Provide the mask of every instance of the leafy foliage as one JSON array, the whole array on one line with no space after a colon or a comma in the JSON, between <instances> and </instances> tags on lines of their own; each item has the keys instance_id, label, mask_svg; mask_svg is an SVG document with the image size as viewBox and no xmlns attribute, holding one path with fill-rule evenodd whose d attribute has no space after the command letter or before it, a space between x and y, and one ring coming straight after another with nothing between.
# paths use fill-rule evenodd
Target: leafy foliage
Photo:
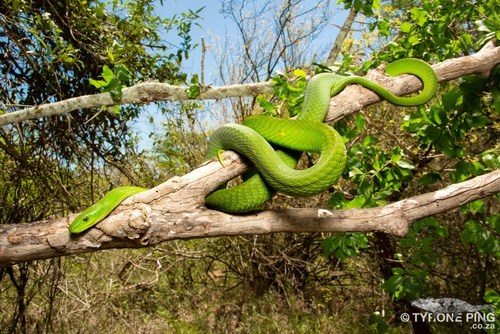
<instances>
[{"instance_id":1,"label":"leafy foliage","mask_svg":"<svg viewBox=\"0 0 500 334\"><path fill-rule=\"evenodd\" d=\"M377 21L372 25L372 29L377 28L383 36L393 36L395 28L398 36L387 45L387 50L381 53L384 60L390 57L394 59L405 57L420 57L427 60L439 61L468 54L475 48L480 48L487 40L485 35L492 34L490 29L498 30L497 2L493 0L472 2L467 0L460 0L446 1L445 5L441 0L423 0L420 6L409 7L406 13L402 11L396 14L399 20L391 20L387 17L377 17ZM488 22L488 28L476 30L473 26L475 21ZM474 45L475 40L479 42Z\"/></svg>"},{"instance_id":2,"label":"leafy foliage","mask_svg":"<svg viewBox=\"0 0 500 334\"><path fill-rule=\"evenodd\" d=\"M499 71L496 67L488 77L468 76L455 83L446 84L441 87L438 97L426 105L403 112L403 117L389 117L381 123L375 120L382 114L379 110L335 125L345 138L354 143L350 147L348 173L344 176L354 184L349 193L333 194L329 203L333 208L367 207L381 205L394 200L402 199L410 194L442 187L450 182L462 182L473 177L499 168L498 95ZM467 1L452 1L443 6L440 1L423 1L421 6L408 8L407 13L395 11L397 19L379 16L370 27L378 29L380 34L392 38L383 50L363 65L363 70L378 64L380 60L389 61L403 57L416 57L436 61L468 54L481 47L498 31L497 5L495 1L478 1L473 4ZM497 197L473 202L463 207L453 221L459 223L462 229L459 233L450 233L438 217L430 217L413 224L407 237L403 238L396 247L382 247L393 256L390 273L384 274L384 289L397 299L409 301L432 294L434 275L442 270L442 241L451 242L453 235L460 237L462 253L472 246L486 270L482 274L496 276L497 272L489 267L490 261L498 263L499 234L497 227ZM483 289L474 298L479 299L487 292ZM491 282L492 288L498 290L498 285ZM364 127L367 119L372 128ZM390 124L401 124L398 129ZM387 137L388 131L396 134ZM378 324L376 316L373 321Z\"/></svg>"},{"instance_id":3,"label":"leafy foliage","mask_svg":"<svg viewBox=\"0 0 500 334\"><path fill-rule=\"evenodd\" d=\"M358 233L344 233L327 238L321 241L321 246L323 251L323 255L328 257L334 254L339 260L343 261L349 257L353 257L357 255L360 248L368 248L368 238L364 234Z\"/></svg>"},{"instance_id":4,"label":"leafy foliage","mask_svg":"<svg viewBox=\"0 0 500 334\"><path fill-rule=\"evenodd\" d=\"M260 95L256 98L259 105L263 110L263 114L272 115L285 118L296 116L300 112L304 98L304 94L306 86L306 72L299 69L295 69L289 78L285 75L278 75L273 78L275 100L267 101L264 96Z\"/></svg>"},{"instance_id":5,"label":"leafy foliage","mask_svg":"<svg viewBox=\"0 0 500 334\"><path fill-rule=\"evenodd\" d=\"M122 64L118 64L115 68L115 71L111 70L107 65L104 65L102 75L103 80L96 80L91 78L89 81L93 86L101 90L101 92L109 92L114 101L119 102L122 96L122 88L127 86L125 83L130 81L131 77L131 73L126 66Z\"/></svg>"}]
</instances>

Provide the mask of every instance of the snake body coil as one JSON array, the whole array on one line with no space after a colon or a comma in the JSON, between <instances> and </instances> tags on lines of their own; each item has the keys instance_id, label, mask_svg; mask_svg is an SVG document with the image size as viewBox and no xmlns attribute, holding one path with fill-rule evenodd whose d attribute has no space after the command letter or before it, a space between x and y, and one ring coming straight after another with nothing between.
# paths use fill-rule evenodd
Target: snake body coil
<instances>
[{"instance_id":1,"label":"snake body coil","mask_svg":"<svg viewBox=\"0 0 500 334\"><path fill-rule=\"evenodd\" d=\"M234 150L248 158L255 166L257 171L252 172L243 183L231 188L217 190L206 197L206 206L221 211L232 213L242 213L262 208L264 203L277 191L293 196L309 196L317 194L327 189L338 180L344 170L346 161L346 150L341 136L334 130L322 122L329 108L330 98L337 94L350 84L359 84L373 91L386 100L394 104L405 106L419 105L427 102L435 94L437 87L437 77L432 68L425 62L412 58L395 61L386 67L386 74L393 76L404 74L412 74L420 78L424 87L418 95L409 97L400 97L394 95L378 84L359 76L342 76L331 73L324 73L314 76L307 85L302 109L296 120L280 119L261 115L248 117L242 125L229 124L217 129L211 138L207 152L207 158L213 158L222 150ZM79 233L91 227L103 219L122 201L129 196L146 189L138 187L119 187L111 191L100 200L79 215L69 227L70 232ZM315 165L305 170L296 170L295 166L300 155L296 154L303 151L320 154L319 158ZM276 151L275 146L284 148Z\"/></svg>"},{"instance_id":2,"label":"snake body coil","mask_svg":"<svg viewBox=\"0 0 500 334\"><path fill-rule=\"evenodd\" d=\"M336 182L344 169L346 156L344 142L336 131L322 123L329 108L330 98L337 94L350 84L359 84L373 91L391 103L404 106L411 106L425 103L434 95L437 88L437 77L432 68L425 62L415 59L402 59L389 64L385 72L393 77L402 74L413 74L420 78L423 83L423 88L418 96L406 97L395 96L380 85L362 77L353 76L346 77L331 73L324 73L314 76L307 85L302 109L296 120L280 119L260 115L248 117L242 125L231 124L218 128L211 138L207 154L207 158L212 158L221 150L234 150L248 158L256 167L259 173L252 176L246 181L235 187L218 190L206 197L206 206L217 210L232 213L240 213L260 209L273 195L277 191L293 196L309 196L317 194L327 189ZM269 143L289 149L321 154L320 158L314 166L305 170L296 170L297 157L285 152L275 151Z\"/></svg>"}]
</instances>

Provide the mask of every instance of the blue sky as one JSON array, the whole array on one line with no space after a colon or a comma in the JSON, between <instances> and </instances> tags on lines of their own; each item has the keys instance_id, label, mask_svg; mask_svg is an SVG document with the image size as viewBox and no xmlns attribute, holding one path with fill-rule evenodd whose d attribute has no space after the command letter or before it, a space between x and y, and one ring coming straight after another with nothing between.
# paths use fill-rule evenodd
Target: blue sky
<instances>
[{"instance_id":1,"label":"blue sky","mask_svg":"<svg viewBox=\"0 0 500 334\"><path fill-rule=\"evenodd\" d=\"M185 60L183 64L183 70L189 77L193 74L200 73L201 63L201 38L204 37L208 48L205 58L205 84L217 84L217 79L211 75L215 70L217 64L214 54L215 50L209 46L216 46L216 35L219 39L228 38L237 38L236 25L229 18L225 18L221 11L221 0L210 0L206 1L196 0L163 0L163 5L162 7L159 0L156 13L162 17L169 18L176 14L188 11L190 9L194 11L200 8L205 7L199 15L203 18L198 22L202 27L193 26L191 32L192 42L200 46L191 52L189 59ZM151 105L148 109L147 115L143 115L132 127L140 133L140 148L149 148L152 144L148 134L155 131L162 131L161 124L162 115L158 115L155 105ZM338 32L338 26L342 26L348 11L341 10L335 12L331 18L332 24L324 29L315 41L311 55L319 50L328 50L335 38ZM171 36L165 36L165 40L175 43L177 37L174 30ZM149 116L154 116L155 121L154 125L149 123ZM305 3L316 3L318 0L305 0Z\"/></svg>"},{"instance_id":2,"label":"blue sky","mask_svg":"<svg viewBox=\"0 0 500 334\"><path fill-rule=\"evenodd\" d=\"M175 14L186 12L190 9L194 11L203 7L205 7L199 15L203 18L197 22L202 26L193 26L191 32L193 43L198 44L198 47L190 53L190 57L183 64L183 70L189 75L196 73L200 73L201 63L201 38L205 37L205 43L209 46L214 44L210 37L217 36L222 36L227 32L234 28L234 24L229 19L225 19L220 11L221 7L221 0L211 0L207 1L195 0L163 0L163 7L158 0L157 14L163 17L171 17ZM211 82L210 74L216 65L215 58L209 49L205 56L205 73L207 82ZM177 37L174 32L173 38Z\"/></svg>"},{"instance_id":3,"label":"blue sky","mask_svg":"<svg viewBox=\"0 0 500 334\"><path fill-rule=\"evenodd\" d=\"M201 38L204 36L206 44L209 46L216 44L212 37L217 36L222 39L226 36L235 38L237 37L236 26L229 18L225 18L221 11L221 0L210 0L206 1L196 0L163 0L163 7L158 0L157 14L163 17L171 17L176 14L205 7L200 14L202 18L199 23L202 27L193 26L191 33L193 43L199 44L199 47L191 52L190 57L183 65L183 70L189 74L200 73L201 51ZM347 15L347 11L343 10L336 10L334 14L331 18L331 25L324 29L316 40L315 44L316 50L311 50L311 54L318 50L329 49L339 30L337 27L342 25ZM210 82L210 74L216 64L214 55L209 48L205 57L205 74L207 78L207 82ZM305 0L304 3L309 4L318 2L318 0ZM175 34L171 37L176 38Z\"/></svg>"},{"instance_id":4,"label":"blue sky","mask_svg":"<svg viewBox=\"0 0 500 334\"><path fill-rule=\"evenodd\" d=\"M186 12L190 9L194 11L203 7L205 7L200 14L202 18L198 23L203 27L193 26L192 28L191 35L193 42L200 46L191 52L190 57L183 65L183 70L189 74L199 73L201 61L201 38L204 37L207 45L213 44L209 37L216 35L222 36L228 31L234 28L234 24L220 13L221 5L220 0L211 0L207 1L195 0L164 0L162 7L158 1L157 14L163 17L171 17L175 14ZM207 74L212 70L215 65L215 60L212 53L208 51L205 58L205 66ZM171 37L176 38L175 34Z\"/></svg>"}]
</instances>

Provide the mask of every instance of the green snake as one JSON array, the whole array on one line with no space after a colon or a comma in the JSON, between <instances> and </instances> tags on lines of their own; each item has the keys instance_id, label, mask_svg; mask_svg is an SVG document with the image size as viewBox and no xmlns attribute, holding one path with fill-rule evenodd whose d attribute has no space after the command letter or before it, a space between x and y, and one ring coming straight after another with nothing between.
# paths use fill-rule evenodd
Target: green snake
<instances>
[{"instance_id":1,"label":"green snake","mask_svg":"<svg viewBox=\"0 0 500 334\"><path fill-rule=\"evenodd\" d=\"M426 63L418 59L406 58L388 64L385 71L389 75L413 74L423 82L423 88L417 96L397 97L378 84L360 76L343 76L331 73L322 73L314 76L307 84L303 106L296 120L284 119L261 115L248 117L243 124L228 124L217 129L211 137L206 157L210 159L218 156L221 163L220 152L226 150L234 150L249 159L257 169L244 177L245 181L234 187L216 190L205 198L205 205L209 208L230 213L242 213L257 210L277 192L293 196L311 196L327 190L339 179L345 167L346 161L346 150L342 137L332 128L322 122L329 108L330 98L340 92L349 84L359 84L371 90L390 103L403 106L412 106L424 104L434 96L437 88L437 77L433 69ZM80 233L95 225L103 219L127 197L147 189L139 187L125 186L113 189L100 200L80 214L69 226L70 233ZM300 151L320 154L318 160L312 167L305 169L295 169Z\"/></svg>"}]
</instances>

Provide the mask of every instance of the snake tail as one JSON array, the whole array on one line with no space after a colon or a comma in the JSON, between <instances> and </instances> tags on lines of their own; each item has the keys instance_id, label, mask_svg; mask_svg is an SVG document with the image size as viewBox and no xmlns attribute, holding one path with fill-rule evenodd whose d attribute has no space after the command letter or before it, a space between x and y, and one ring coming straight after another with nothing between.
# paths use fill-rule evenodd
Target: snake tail
<instances>
[{"instance_id":1,"label":"snake tail","mask_svg":"<svg viewBox=\"0 0 500 334\"><path fill-rule=\"evenodd\" d=\"M394 77L405 74L413 74L421 80L423 87L421 91L416 96L398 96L393 94L381 85L363 77L355 76L350 76L344 77L334 85L331 93L333 97L350 84L358 84L374 92L384 99L393 104L403 106L415 106L423 104L427 102L434 96L437 89L438 81L437 76L432 67L422 60L410 58L395 61L386 65L385 73L390 76Z\"/></svg>"}]
</instances>

